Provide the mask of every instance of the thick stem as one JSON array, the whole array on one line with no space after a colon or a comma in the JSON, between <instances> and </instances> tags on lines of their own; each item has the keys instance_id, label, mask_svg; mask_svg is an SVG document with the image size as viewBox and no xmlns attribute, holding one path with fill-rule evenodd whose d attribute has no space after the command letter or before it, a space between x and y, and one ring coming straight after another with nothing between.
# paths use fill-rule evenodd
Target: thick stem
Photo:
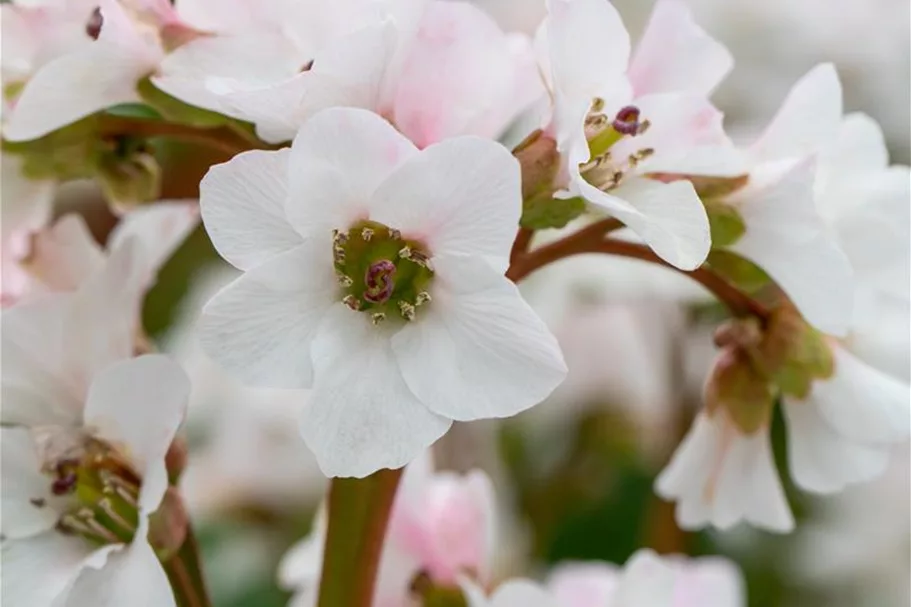
<instances>
[{"instance_id":1,"label":"thick stem","mask_svg":"<svg viewBox=\"0 0 911 607\"><path fill-rule=\"evenodd\" d=\"M383 469L363 479L335 478L331 482L328 499L328 525L320 584L318 607L370 607L372 600L378 566L391 509L403 470Z\"/></svg>"},{"instance_id":2,"label":"thick stem","mask_svg":"<svg viewBox=\"0 0 911 607\"><path fill-rule=\"evenodd\" d=\"M212 605L203 576L199 554L199 549L192 528L189 528L185 539L179 551L170 559L163 563L163 565L174 592L178 607L211 607Z\"/></svg>"},{"instance_id":3,"label":"thick stem","mask_svg":"<svg viewBox=\"0 0 911 607\"><path fill-rule=\"evenodd\" d=\"M505 276L516 282L540 268L553 262L566 257L584 252L584 248L602 241L604 235L623 226L616 218L606 218L593 223L566 237L538 248L524 255L516 255L516 245L511 256L511 265Z\"/></svg>"}]
</instances>

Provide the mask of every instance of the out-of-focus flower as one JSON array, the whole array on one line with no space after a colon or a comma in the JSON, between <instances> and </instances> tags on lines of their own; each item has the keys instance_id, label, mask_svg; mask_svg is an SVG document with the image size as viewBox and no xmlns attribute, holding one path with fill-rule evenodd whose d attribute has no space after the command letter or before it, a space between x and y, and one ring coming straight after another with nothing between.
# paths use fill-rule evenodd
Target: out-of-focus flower
<instances>
[{"instance_id":1,"label":"out-of-focus flower","mask_svg":"<svg viewBox=\"0 0 911 607\"><path fill-rule=\"evenodd\" d=\"M310 387L315 389L302 421L302 432L326 475L363 476L383 467L402 467L445 432L452 421L512 415L541 401L561 382L566 370L556 341L503 274L520 211L518 164L496 143L475 138L452 139L421 151L378 116L356 108L325 110L304 125L290 150L246 153L210 171L202 184L203 219L217 249L229 261L247 272L205 306L201 328L203 345L213 358L246 382L277 387Z\"/></svg>"},{"instance_id":2,"label":"out-of-focus flower","mask_svg":"<svg viewBox=\"0 0 911 607\"><path fill-rule=\"evenodd\" d=\"M739 572L727 562L710 559L689 561L676 557L660 557L648 550L642 550L634 554L622 570L603 563L576 563L559 566L551 575L546 585L540 585L529 580L511 580L499 586L489 598L485 597L481 589L468 582L464 586L470 607L627 607L739 607L744 601Z\"/></svg>"},{"instance_id":3,"label":"out-of-focus flower","mask_svg":"<svg viewBox=\"0 0 911 607\"><path fill-rule=\"evenodd\" d=\"M142 287L131 272L135 248L129 240L74 294L57 294L3 311L2 428L3 472L2 586L5 599L21 605L117 605L147 603L164 606L176 604L155 550L175 550L176 546L156 543L154 515L160 509L169 482L164 458L183 417L190 385L179 366L162 355L147 355L132 359L134 321L132 302Z\"/></svg>"},{"instance_id":4,"label":"out-of-focus flower","mask_svg":"<svg viewBox=\"0 0 911 607\"><path fill-rule=\"evenodd\" d=\"M489 583L496 535L493 487L484 472L474 471L461 475L450 472L434 472L429 454L408 465L393 505L382 554L373 604L377 607L401 607L410 604L412 596L433 588L455 590L461 578L467 577L481 584ZM297 592L292 604L299 607L314 605L317 596L326 528L325 516L321 510L311 535L289 551L282 564L279 574L281 584Z\"/></svg>"},{"instance_id":5,"label":"out-of-focus flower","mask_svg":"<svg viewBox=\"0 0 911 607\"><path fill-rule=\"evenodd\" d=\"M672 2L661 2L631 62L629 35L612 4L598 0L551 0L541 45L546 47L542 69L551 81L553 105L552 131L565 164L567 196L580 196L628 225L668 262L686 270L702 264L710 248L709 225L703 205L689 181L664 183L645 177L673 165L676 172L691 175L735 176L744 170L743 163L723 132L720 113L707 101L707 96L732 66L728 52L696 26L684 8Z\"/></svg>"}]
</instances>

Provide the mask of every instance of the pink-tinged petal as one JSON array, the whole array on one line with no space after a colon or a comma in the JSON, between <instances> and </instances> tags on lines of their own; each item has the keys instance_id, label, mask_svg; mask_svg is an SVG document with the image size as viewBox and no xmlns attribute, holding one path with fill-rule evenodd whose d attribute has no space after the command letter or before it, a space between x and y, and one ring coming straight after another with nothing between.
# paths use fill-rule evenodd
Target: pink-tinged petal
<instances>
[{"instance_id":1,"label":"pink-tinged petal","mask_svg":"<svg viewBox=\"0 0 911 607\"><path fill-rule=\"evenodd\" d=\"M156 510L167 488L168 481L164 457L184 419L191 386L185 372L177 363L162 355L145 355L117 363L102 371L94 380L89 390L83 422L102 438L122 448L141 474L143 480L139 501L142 511L147 514Z\"/></svg>"},{"instance_id":2,"label":"pink-tinged petal","mask_svg":"<svg viewBox=\"0 0 911 607\"><path fill-rule=\"evenodd\" d=\"M199 328L201 344L210 357L243 382L259 387L290 388L309 387L314 379L309 353L311 342L323 317L333 304L341 299L331 260L331 239L318 240L309 241L258 266L228 285L212 298L203 310Z\"/></svg>"},{"instance_id":3,"label":"pink-tinged petal","mask_svg":"<svg viewBox=\"0 0 911 607\"><path fill-rule=\"evenodd\" d=\"M2 209L3 215L0 228L5 253L8 249L7 239L36 231L45 226L51 216L53 200L56 189L56 181L48 179L37 180L26 177L23 172L24 160L20 155L3 153L0 163L0 186L3 203ZM16 251L18 255L26 251Z\"/></svg>"},{"instance_id":4,"label":"pink-tinged petal","mask_svg":"<svg viewBox=\"0 0 911 607\"><path fill-rule=\"evenodd\" d=\"M487 603L477 603L480 607L561 607L549 593L534 581L523 579L512 579L498 586ZM470 607L476 607L475 603L470 603Z\"/></svg>"},{"instance_id":5,"label":"pink-tinged petal","mask_svg":"<svg viewBox=\"0 0 911 607\"><path fill-rule=\"evenodd\" d=\"M676 513L678 523L684 529L698 529L710 524L726 530L742 520L773 531L789 532L794 524L773 460L767 429L750 436L741 435L721 412L711 416L702 411L697 417L693 425L673 456L669 464L656 480L655 490L663 498L678 501Z\"/></svg>"},{"instance_id":6,"label":"pink-tinged petal","mask_svg":"<svg viewBox=\"0 0 911 607\"><path fill-rule=\"evenodd\" d=\"M552 570L548 578L547 585L548 589L561 607L587 607L591 605L613 605L612 600L619 581L619 572L616 566L602 562L569 562L558 566Z\"/></svg>"},{"instance_id":7,"label":"pink-tinged petal","mask_svg":"<svg viewBox=\"0 0 911 607\"><path fill-rule=\"evenodd\" d=\"M628 34L620 16L611 3L600 0L548 0L547 41L554 85L557 90L571 99L582 99L590 105L593 97L600 96L608 101L615 97L614 87L628 86L625 76L630 54L630 42Z\"/></svg>"},{"instance_id":8,"label":"pink-tinged petal","mask_svg":"<svg viewBox=\"0 0 911 607\"><path fill-rule=\"evenodd\" d=\"M149 287L153 284L158 271L198 224L200 215L199 207L195 201L159 201L154 204L136 209L123 216L108 239L108 250L114 250L127 240L135 238L141 249L139 256L140 263L136 269L145 285Z\"/></svg>"},{"instance_id":9,"label":"pink-tinged petal","mask_svg":"<svg viewBox=\"0 0 911 607\"><path fill-rule=\"evenodd\" d=\"M842 347L835 347L833 351L835 359L835 373L828 379L814 382L807 401L817 407L820 414L839 434L852 440L880 445L905 441L911 431L911 387L906 383L876 369L862 361Z\"/></svg>"},{"instance_id":10,"label":"pink-tinged petal","mask_svg":"<svg viewBox=\"0 0 911 607\"><path fill-rule=\"evenodd\" d=\"M30 431L24 428L12 427L2 427L0 431L0 445L2 468L3 489L0 499L2 503L2 535L7 539L28 538L54 528L59 518L59 512L55 507L55 498L51 492L51 478L41 473L43 463L39 457L34 439Z\"/></svg>"},{"instance_id":11,"label":"pink-tinged petal","mask_svg":"<svg viewBox=\"0 0 911 607\"><path fill-rule=\"evenodd\" d=\"M842 92L838 76L832 64L821 64L810 71L794 85L773 119L758 140L750 147L749 152L756 162L765 162L802 157L816 152L833 143L838 133L842 116Z\"/></svg>"},{"instance_id":12,"label":"pink-tinged petal","mask_svg":"<svg viewBox=\"0 0 911 607\"><path fill-rule=\"evenodd\" d=\"M28 264L29 271L47 288L53 291L74 291L93 274L101 270L105 262L104 252L94 239L82 217L76 214L67 214L56 222L52 227L37 233L33 239L33 249Z\"/></svg>"},{"instance_id":13,"label":"pink-tinged petal","mask_svg":"<svg viewBox=\"0 0 911 607\"><path fill-rule=\"evenodd\" d=\"M11 605L36 606L40 607L63 604L66 592L82 568L90 547L84 539L64 535L56 531L50 531L31 538L5 540L0 547L2 558L3 574L0 578L0 586L4 601Z\"/></svg>"},{"instance_id":14,"label":"pink-tinged petal","mask_svg":"<svg viewBox=\"0 0 911 607\"><path fill-rule=\"evenodd\" d=\"M686 4L680 0L662 0L656 3L646 30L638 44L629 69L629 77L637 95L667 92L686 92L708 96L730 71L733 66L733 58L728 50L698 25Z\"/></svg>"},{"instance_id":15,"label":"pink-tinged petal","mask_svg":"<svg viewBox=\"0 0 911 607\"><path fill-rule=\"evenodd\" d=\"M285 205L288 198L288 183L290 150L284 149L277 151L249 151L238 155L226 163L211 167L200 184L200 209L204 225L216 249L222 257L239 269L248 270L300 245L303 241L285 217Z\"/></svg>"},{"instance_id":16,"label":"pink-tinged petal","mask_svg":"<svg viewBox=\"0 0 911 607\"><path fill-rule=\"evenodd\" d=\"M4 137L12 142L35 139L101 110L118 104L141 101L136 89L137 82L155 68L147 58L128 51L116 44L99 40L81 50L62 56L46 65L28 81L7 121L4 130Z\"/></svg>"},{"instance_id":17,"label":"pink-tinged petal","mask_svg":"<svg viewBox=\"0 0 911 607\"><path fill-rule=\"evenodd\" d=\"M839 247L815 210L813 194L814 166L803 162L772 184L744 192L736 204L746 227L744 235L730 247L732 251L750 260L767 272L790 298L808 322L820 330L832 335L845 335L851 322L854 293L854 274L847 256Z\"/></svg>"},{"instance_id":18,"label":"pink-tinged petal","mask_svg":"<svg viewBox=\"0 0 911 607\"><path fill-rule=\"evenodd\" d=\"M657 255L672 265L681 269L690 270L699 267L707 257L711 244L708 220L704 206L689 181L678 181L667 184L649 179L633 178L608 194L580 179L579 188L583 197L619 219L643 239Z\"/></svg>"},{"instance_id":19,"label":"pink-tinged petal","mask_svg":"<svg viewBox=\"0 0 911 607\"><path fill-rule=\"evenodd\" d=\"M66 603L67 607L119 607L128 605L132 607L175 607L176 603L170 584L160 562L143 534L144 530L141 526L138 534L132 543L124 549L111 553L104 565L98 568L86 567L73 585Z\"/></svg>"},{"instance_id":20,"label":"pink-tinged petal","mask_svg":"<svg viewBox=\"0 0 911 607\"><path fill-rule=\"evenodd\" d=\"M136 269L140 252L139 245L134 239L129 239L111 253L101 269L88 277L74 294L68 307L64 321L65 332L64 343L68 357L68 370L84 395L93 376L113 363L132 356L138 315L145 290Z\"/></svg>"},{"instance_id":21,"label":"pink-tinged petal","mask_svg":"<svg viewBox=\"0 0 911 607\"><path fill-rule=\"evenodd\" d=\"M519 163L502 145L491 141L472 137L463 137L431 146L402 164L377 188L370 206L370 218L400 230L405 237L423 241L433 256L456 254L485 256L501 273L506 271L509 253L521 213L521 180Z\"/></svg>"},{"instance_id":22,"label":"pink-tinged petal","mask_svg":"<svg viewBox=\"0 0 911 607\"><path fill-rule=\"evenodd\" d=\"M716 557L706 557L691 559L683 557L671 556L666 558L668 562L678 573L672 605L682 607L738 607L746 605L745 590L743 576L735 564L725 559Z\"/></svg>"},{"instance_id":23,"label":"pink-tinged petal","mask_svg":"<svg viewBox=\"0 0 911 607\"><path fill-rule=\"evenodd\" d=\"M368 316L337 304L327 316L313 344L312 352L315 375L314 390L301 418L301 428L304 439L315 455L322 471L328 476L363 477L383 468L400 468L416 458L450 428L451 421L432 412L409 390L398 368L386 332L372 325Z\"/></svg>"},{"instance_id":24,"label":"pink-tinged petal","mask_svg":"<svg viewBox=\"0 0 911 607\"><path fill-rule=\"evenodd\" d=\"M408 324L392 338L392 346L403 375L412 392L435 413L461 421L514 415L544 400L565 378L567 371L559 346L547 327L522 298L514 284L477 257L448 256L434 258L435 276L432 292L433 301L418 312L416 321Z\"/></svg>"},{"instance_id":25,"label":"pink-tinged petal","mask_svg":"<svg viewBox=\"0 0 911 607\"><path fill-rule=\"evenodd\" d=\"M357 220L367 218L370 213L369 205L376 189L398 166L417 153L416 147L381 117L365 110L349 108L335 108L322 111L304 124L293 142L289 164L289 196L285 207L288 220L303 237L328 238L333 229L345 229Z\"/></svg>"},{"instance_id":26,"label":"pink-tinged petal","mask_svg":"<svg viewBox=\"0 0 911 607\"><path fill-rule=\"evenodd\" d=\"M864 444L838 434L821 415L813 403L787 399L784 408L787 420L789 467L796 484L805 490L817 493L833 493L841 491L848 485L873 479L883 473L889 458L889 450L885 447Z\"/></svg>"},{"instance_id":27,"label":"pink-tinged petal","mask_svg":"<svg viewBox=\"0 0 911 607\"><path fill-rule=\"evenodd\" d=\"M48 424L70 425L78 422L85 393L80 379L71 375L66 337L67 331L68 310L72 303L72 296L56 295L41 300L5 309L2 313L2 344L3 362L0 372L2 376L2 397L3 405L0 409L0 419L5 424L41 425Z\"/></svg>"},{"instance_id":28,"label":"pink-tinged petal","mask_svg":"<svg viewBox=\"0 0 911 607\"><path fill-rule=\"evenodd\" d=\"M509 39L491 18L479 8L467 3L444 3L434 2L427 5L415 41L411 44L397 79L397 88L391 111L395 125L420 148L453 136L472 134L495 137L506 127L511 116L503 116L502 107L509 102L515 88L517 70Z\"/></svg>"},{"instance_id":29,"label":"pink-tinged petal","mask_svg":"<svg viewBox=\"0 0 911 607\"><path fill-rule=\"evenodd\" d=\"M665 607L673 603L675 584L678 575L672 567L649 549L637 551L625 565L618 582L611 605L634 605L644 607Z\"/></svg>"}]
</instances>

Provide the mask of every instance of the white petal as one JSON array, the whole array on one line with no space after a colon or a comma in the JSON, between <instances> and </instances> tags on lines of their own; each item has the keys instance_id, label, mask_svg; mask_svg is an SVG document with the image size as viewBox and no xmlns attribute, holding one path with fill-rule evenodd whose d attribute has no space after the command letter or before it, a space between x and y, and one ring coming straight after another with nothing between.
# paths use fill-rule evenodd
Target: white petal
<instances>
[{"instance_id":1,"label":"white petal","mask_svg":"<svg viewBox=\"0 0 911 607\"><path fill-rule=\"evenodd\" d=\"M808 401L816 406L822 417L840 434L851 439L880 445L904 441L911 432L911 389L907 383L899 380L868 365L843 348L837 346L833 351L835 359L835 373L828 379L814 382Z\"/></svg>"},{"instance_id":2,"label":"white petal","mask_svg":"<svg viewBox=\"0 0 911 607\"><path fill-rule=\"evenodd\" d=\"M434 301L418 311L418 318L407 325L392 338L393 349L406 382L413 393L434 412L461 421L514 415L540 402L550 394L565 377L567 371L557 340L522 298L514 284L494 271L482 259L451 256L434 259L436 274L432 292Z\"/></svg>"},{"instance_id":3,"label":"white petal","mask_svg":"<svg viewBox=\"0 0 911 607\"><path fill-rule=\"evenodd\" d=\"M331 244L327 238L324 242L307 242L249 271L216 294L204 308L199 327L201 343L209 356L245 383L263 387L302 388L312 384L312 368L310 358L310 343L325 313L340 297L331 259Z\"/></svg>"},{"instance_id":4,"label":"white petal","mask_svg":"<svg viewBox=\"0 0 911 607\"><path fill-rule=\"evenodd\" d=\"M236 267L248 270L277 255L292 249L301 243L301 239L285 217L285 204L288 197L288 165L291 151L284 149L273 152L256 150L241 153L228 162L211 167L200 184L200 210L205 227L218 253Z\"/></svg>"},{"instance_id":5,"label":"white petal","mask_svg":"<svg viewBox=\"0 0 911 607\"><path fill-rule=\"evenodd\" d=\"M749 150L756 162L773 161L788 158L801 157L811 154L832 143L837 135L842 115L842 92L838 76L832 64L821 64L811 70L794 85L775 116L760 137Z\"/></svg>"},{"instance_id":6,"label":"white petal","mask_svg":"<svg viewBox=\"0 0 911 607\"><path fill-rule=\"evenodd\" d=\"M142 282L148 286L152 284L159 269L182 243L199 222L199 208L195 201L158 201L154 204L138 208L124 215L109 237L107 244L109 250L113 250L129 239L135 238L140 247L138 272L142 274Z\"/></svg>"},{"instance_id":7,"label":"white petal","mask_svg":"<svg viewBox=\"0 0 911 607\"><path fill-rule=\"evenodd\" d=\"M716 466L721 448L719 426L702 411L696 417L690 429L674 453L669 463L656 479L655 490L658 495L667 500L677 500L677 521L683 529L694 529L705 525L711 518L710 503L705 494L705 489Z\"/></svg>"},{"instance_id":8,"label":"white petal","mask_svg":"<svg viewBox=\"0 0 911 607\"><path fill-rule=\"evenodd\" d=\"M845 344L849 351L862 361L873 367L907 383L911 383L911 319L907 297L896 297L890 294L864 292L859 294L855 307L855 318L850 336L846 340Z\"/></svg>"},{"instance_id":9,"label":"white petal","mask_svg":"<svg viewBox=\"0 0 911 607\"><path fill-rule=\"evenodd\" d=\"M2 543L2 591L3 601L11 605L30 607L44 607L60 604L62 596L78 574L90 549L84 539L66 536L54 530L34 537L21 540L7 540Z\"/></svg>"},{"instance_id":10,"label":"white petal","mask_svg":"<svg viewBox=\"0 0 911 607\"><path fill-rule=\"evenodd\" d=\"M821 151L819 161L819 172L817 176L817 187L824 190L843 179L846 171L852 173L883 170L888 166L888 152L882 130L873 118L863 113L850 113L843 118L835 142Z\"/></svg>"},{"instance_id":11,"label":"white petal","mask_svg":"<svg viewBox=\"0 0 911 607\"><path fill-rule=\"evenodd\" d=\"M2 404L0 418L4 424L40 425L57 423L67 425L77 422L81 413L83 393L79 379L69 375L69 353L66 340L68 310L73 297L60 294L38 301L6 309L2 313L2 343L3 363L0 369L2 376Z\"/></svg>"},{"instance_id":12,"label":"white petal","mask_svg":"<svg viewBox=\"0 0 911 607\"><path fill-rule=\"evenodd\" d=\"M4 138L14 142L35 139L89 115L117 104L141 101L136 89L137 82L154 68L144 59L124 50L121 46L99 40L78 51L64 55L47 64L28 81L4 127Z\"/></svg>"},{"instance_id":13,"label":"white petal","mask_svg":"<svg viewBox=\"0 0 911 607\"><path fill-rule=\"evenodd\" d=\"M729 248L735 252L752 261L768 273L790 298L809 323L824 332L834 335L845 335L850 322L854 295L853 271L848 260L824 226L815 209L812 189L813 175L812 165L800 164L783 177L778 182L744 197L737 206L746 227L744 235Z\"/></svg>"},{"instance_id":14,"label":"white petal","mask_svg":"<svg viewBox=\"0 0 911 607\"><path fill-rule=\"evenodd\" d=\"M326 237L335 229L345 229L354 221L368 217L370 200L379 184L401 163L417 152L416 148L387 122L375 114L364 110L349 108L333 108L321 112L305 123L294 140L289 163L290 195L286 204L286 214L297 231L305 237L315 235Z\"/></svg>"},{"instance_id":15,"label":"white petal","mask_svg":"<svg viewBox=\"0 0 911 607\"><path fill-rule=\"evenodd\" d=\"M387 335L381 328L373 327L366 315L337 304L328 315L313 345L313 360L315 372L314 391L301 419L301 428L304 439L316 456L321 469L328 476L345 476L364 477L382 468L400 468L414 459L448 430L452 422L430 411L408 389L397 366Z\"/></svg>"},{"instance_id":16,"label":"white petal","mask_svg":"<svg viewBox=\"0 0 911 607\"><path fill-rule=\"evenodd\" d=\"M679 0L661 0L655 4L649 23L638 44L629 69L629 78L633 84L636 95L665 92L687 92L708 96L729 72L733 66L733 58L728 50L719 42L714 39L696 23L691 12L685 3Z\"/></svg>"},{"instance_id":17,"label":"white petal","mask_svg":"<svg viewBox=\"0 0 911 607\"><path fill-rule=\"evenodd\" d=\"M666 607L673 604L677 574L670 566L650 550L640 550L634 554L625 566L619 580L618 586L610 604L620 607L627 605L634 605L638 607Z\"/></svg>"},{"instance_id":18,"label":"white petal","mask_svg":"<svg viewBox=\"0 0 911 607\"><path fill-rule=\"evenodd\" d=\"M176 605L169 581L156 555L146 539L138 536L126 549L110 554L105 565L100 568L85 568L74 584L66 603L67 607L120 607L128 605L132 607L172 607Z\"/></svg>"},{"instance_id":19,"label":"white petal","mask_svg":"<svg viewBox=\"0 0 911 607\"><path fill-rule=\"evenodd\" d=\"M2 468L3 490L0 496L2 503L2 533L5 538L25 538L52 529L56 524L60 514L54 507L54 498L50 492L51 478L41 473L42 463L39 458L34 440L30 432L26 429L5 427L0 429L2 456Z\"/></svg>"},{"instance_id":20,"label":"white petal","mask_svg":"<svg viewBox=\"0 0 911 607\"><path fill-rule=\"evenodd\" d=\"M54 291L74 291L90 276L102 268L105 261L104 253L88 229L83 218L76 214L67 214L56 222L52 227L36 234L33 240L33 249L28 269L46 286Z\"/></svg>"},{"instance_id":21,"label":"white petal","mask_svg":"<svg viewBox=\"0 0 911 607\"><path fill-rule=\"evenodd\" d=\"M880 475L888 462L889 454L888 449L856 442L835 432L821 415L815 404L787 399L783 408L787 418L789 463L792 476L797 485L806 490L817 493L832 493L840 491L850 484L872 479Z\"/></svg>"},{"instance_id":22,"label":"white petal","mask_svg":"<svg viewBox=\"0 0 911 607\"><path fill-rule=\"evenodd\" d=\"M433 256L455 254L484 256L501 272L505 272L511 247L522 211L520 167L515 158L500 144L479 138L463 137L430 146L398 167L376 190L370 211L371 218L400 230L404 236L425 243Z\"/></svg>"},{"instance_id":23,"label":"white petal","mask_svg":"<svg viewBox=\"0 0 911 607\"><path fill-rule=\"evenodd\" d=\"M654 251L657 255L672 265L684 270L690 270L700 266L706 260L711 244L709 226L705 208L689 181L677 181L667 184L648 179L634 178L609 193L605 193L583 181L579 184L582 195L589 201L605 209L635 231Z\"/></svg>"},{"instance_id":24,"label":"white petal","mask_svg":"<svg viewBox=\"0 0 911 607\"><path fill-rule=\"evenodd\" d=\"M629 36L620 16L611 3L600 0L547 0L548 12L547 29L549 57L553 71L554 83L558 90L570 98L583 98L587 104L615 83L624 82L630 51Z\"/></svg>"},{"instance_id":25,"label":"white petal","mask_svg":"<svg viewBox=\"0 0 911 607\"><path fill-rule=\"evenodd\" d=\"M56 185L55 179L30 179L23 174L23 156L4 153L0 157L0 189L2 189L3 211L3 220L0 226L4 243L9 236L18 232L32 232L44 227L50 218Z\"/></svg>"},{"instance_id":26,"label":"white petal","mask_svg":"<svg viewBox=\"0 0 911 607\"><path fill-rule=\"evenodd\" d=\"M184 419L191 386L185 372L177 363L162 355L145 355L112 365L97 376L89 389L84 417L85 425L95 431L102 438L122 447L141 475L143 480L139 502L144 513L150 513L158 508L168 483L164 459L178 429Z\"/></svg>"},{"instance_id":27,"label":"white petal","mask_svg":"<svg viewBox=\"0 0 911 607\"><path fill-rule=\"evenodd\" d=\"M494 607L559 607L554 598L547 593L545 589L532 580L520 579L512 579L498 586L488 603L477 603L481 606ZM475 603L470 603L471 607L475 607Z\"/></svg>"}]
</instances>

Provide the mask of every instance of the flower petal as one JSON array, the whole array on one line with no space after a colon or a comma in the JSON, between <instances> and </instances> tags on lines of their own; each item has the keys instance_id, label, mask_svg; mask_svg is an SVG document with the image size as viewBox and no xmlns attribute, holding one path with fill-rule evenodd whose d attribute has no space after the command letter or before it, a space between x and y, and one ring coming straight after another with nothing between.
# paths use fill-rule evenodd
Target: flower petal
<instances>
[{"instance_id":1,"label":"flower petal","mask_svg":"<svg viewBox=\"0 0 911 607\"><path fill-rule=\"evenodd\" d=\"M2 534L7 539L27 538L54 528L59 516L59 511L54 508L54 497L50 492L51 479L41 473L42 465L37 452L35 442L30 432L23 428L2 427L0 431L1 440L3 492L0 496L2 503Z\"/></svg>"},{"instance_id":2,"label":"flower petal","mask_svg":"<svg viewBox=\"0 0 911 607\"><path fill-rule=\"evenodd\" d=\"M625 565L611 603L617 605L632 605L644 607L663 607L673 604L675 592L676 571L650 550L644 549L636 552Z\"/></svg>"},{"instance_id":3,"label":"flower petal","mask_svg":"<svg viewBox=\"0 0 911 607\"><path fill-rule=\"evenodd\" d=\"M84 539L64 535L56 531L49 531L33 538L6 540L1 544L3 573L2 578L2 595L7 604L27 606L45 606L63 604L63 596L78 574L90 549Z\"/></svg>"},{"instance_id":4,"label":"flower petal","mask_svg":"<svg viewBox=\"0 0 911 607\"><path fill-rule=\"evenodd\" d=\"M120 45L100 40L81 49L62 56L45 65L28 81L4 127L4 138L10 141L21 141L35 139L96 112L118 104L141 101L136 89L137 82L154 68L146 59L126 50Z\"/></svg>"},{"instance_id":5,"label":"flower petal","mask_svg":"<svg viewBox=\"0 0 911 607\"><path fill-rule=\"evenodd\" d=\"M824 332L834 335L845 335L851 321L854 292L853 272L848 259L827 231L815 209L813 195L813 167L803 162L773 184L743 196L737 207L746 227L745 234L729 248L755 263L771 276L793 302L809 323Z\"/></svg>"},{"instance_id":6,"label":"flower petal","mask_svg":"<svg viewBox=\"0 0 911 607\"><path fill-rule=\"evenodd\" d=\"M434 412L459 421L511 416L544 400L565 377L567 371L557 340L519 294L515 286L481 259L456 256L434 258L436 274L433 291L433 301L424 309L419 310L417 320L408 324L392 338L392 346L406 382L413 393Z\"/></svg>"},{"instance_id":7,"label":"flower petal","mask_svg":"<svg viewBox=\"0 0 911 607\"><path fill-rule=\"evenodd\" d=\"M320 112L304 124L294 139L289 164L290 195L286 204L287 217L298 232L305 237L316 235L322 238L328 237L333 229L345 229L352 223L369 215L369 203L376 189L396 167L417 152L413 144L379 116L365 110L350 108L332 108Z\"/></svg>"},{"instance_id":8,"label":"flower petal","mask_svg":"<svg viewBox=\"0 0 911 607\"><path fill-rule=\"evenodd\" d=\"M816 66L800 79L792 88L773 119L759 138L748 150L755 162L763 162L802 157L816 152L835 141L841 123L842 113L842 92L838 76L833 65L827 63Z\"/></svg>"},{"instance_id":9,"label":"flower petal","mask_svg":"<svg viewBox=\"0 0 911 607\"><path fill-rule=\"evenodd\" d=\"M54 291L74 291L90 276L104 267L105 255L90 232L83 218L79 214L71 213L62 217L51 227L36 234L32 241L33 251L28 263L29 269L45 286Z\"/></svg>"},{"instance_id":10,"label":"flower petal","mask_svg":"<svg viewBox=\"0 0 911 607\"><path fill-rule=\"evenodd\" d=\"M189 380L181 367L165 355L146 355L117 363L102 371L94 380L89 390L83 423L98 433L100 437L116 445L121 445L133 462L143 479L139 501L142 510L146 515L156 510L167 488L168 480L165 464L165 456L185 416L190 390Z\"/></svg>"},{"instance_id":11,"label":"flower petal","mask_svg":"<svg viewBox=\"0 0 911 607\"><path fill-rule=\"evenodd\" d=\"M878 476L884 471L889 458L888 448L859 443L836 433L821 415L814 403L786 399L784 409L787 420L789 461L791 473L797 485L806 490L817 493L833 493L841 491L850 484L870 480Z\"/></svg>"},{"instance_id":12,"label":"flower petal","mask_svg":"<svg viewBox=\"0 0 911 607\"><path fill-rule=\"evenodd\" d=\"M448 430L452 421L430 411L409 390L398 368L388 338L382 328L373 327L366 315L337 304L329 313L319 331L312 348L315 373L314 391L301 419L301 430L305 441L314 453L323 472L328 476L346 476L363 477L383 468L400 468L413 460Z\"/></svg>"},{"instance_id":13,"label":"flower petal","mask_svg":"<svg viewBox=\"0 0 911 607\"><path fill-rule=\"evenodd\" d=\"M404 236L425 243L434 257L454 254L483 256L501 272L505 272L511 247L522 211L520 167L515 158L500 144L476 137L462 137L430 146L398 167L376 190L370 209L370 217L400 230Z\"/></svg>"},{"instance_id":14,"label":"flower petal","mask_svg":"<svg viewBox=\"0 0 911 607\"><path fill-rule=\"evenodd\" d=\"M605 193L584 181L580 181L579 188L585 199L606 210L632 229L652 248L657 255L675 267L685 270L695 269L705 261L711 246L709 224L704 206L689 181L677 181L667 184L647 179L633 178L609 193Z\"/></svg>"},{"instance_id":15,"label":"flower petal","mask_svg":"<svg viewBox=\"0 0 911 607\"><path fill-rule=\"evenodd\" d=\"M155 553L145 538L138 536L129 546L108 556L107 562L100 568L86 567L73 585L66 603L67 607L119 607L127 605L134 607L175 607L176 603L167 577Z\"/></svg>"},{"instance_id":16,"label":"flower petal","mask_svg":"<svg viewBox=\"0 0 911 607\"><path fill-rule=\"evenodd\" d=\"M836 139L832 145L825 148L820 152L819 169L817 177L817 189L824 191L844 178L846 171L850 174L873 172L886 169L889 161L887 148L882 130L876 121L866 114L856 112L844 116ZM825 214L826 209L821 207L820 212Z\"/></svg>"},{"instance_id":17,"label":"flower petal","mask_svg":"<svg viewBox=\"0 0 911 607\"><path fill-rule=\"evenodd\" d=\"M556 601L540 586L531 580L521 579L512 579L498 586L490 600L489 607L558 607ZM473 603L470 607L476 607Z\"/></svg>"},{"instance_id":18,"label":"flower petal","mask_svg":"<svg viewBox=\"0 0 911 607\"><path fill-rule=\"evenodd\" d=\"M719 42L714 39L696 23L691 12L685 3L679 0L661 0L655 4L649 23L638 44L629 68L629 76L637 96L648 93L673 92L687 92L708 96L730 71L733 66L733 58L728 50Z\"/></svg>"},{"instance_id":19,"label":"flower petal","mask_svg":"<svg viewBox=\"0 0 911 607\"><path fill-rule=\"evenodd\" d=\"M310 344L325 313L340 298L331 260L331 241L327 237L321 241L309 241L276 257L244 274L215 295L204 308L199 327L201 344L210 357L245 383L261 387L294 388L310 387L313 377L310 355Z\"/></svg>"},{"instance_id":20,"label":"flower petal","mask_svg":"<svg viewBox=\"0 0 911 607\"><path fill-rule=\"evenodd\" d=\"M815 381L807 401L817 407L820 414L838 433L853 440L880 445L905 441L911 431L911 386L866 364L842 347L835 347L833 351L835 362L835 372L829 379Z\"/></svg>"},{"instance_id":21,"label":"flower petal","mask_svg":"<svg viewBox=\"0 0 911 607\"><path fill-rule=\"evenodd\" d=\"M273 152L256 150L241 153L228 162L211 167L200 184L200 210L205 227L215 247L221 256L240 269L248 270L279 254L289 251L301 243L301 238L286 219L285 204L288 197L288 165L291 153L288 149Z\"/></svg>"}]
</instances>

